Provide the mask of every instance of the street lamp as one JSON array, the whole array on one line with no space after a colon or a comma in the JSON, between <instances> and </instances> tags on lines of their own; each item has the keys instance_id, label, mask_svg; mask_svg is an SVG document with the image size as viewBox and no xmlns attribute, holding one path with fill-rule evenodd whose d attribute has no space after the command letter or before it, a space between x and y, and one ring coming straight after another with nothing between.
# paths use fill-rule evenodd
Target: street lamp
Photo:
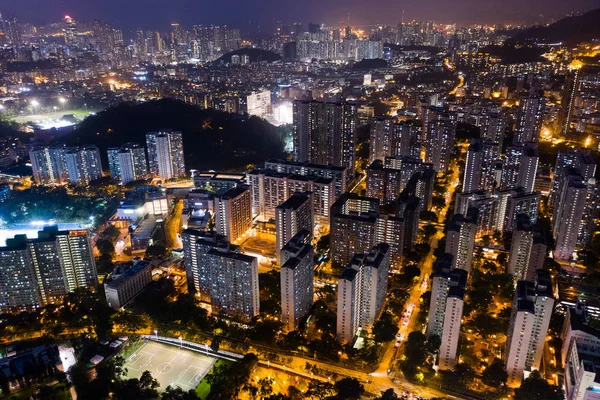
<instances>
[{"instance_id":1,"label":"street lamp","mask_svg":"<svg viewBox=\"0 0 600 400\"><path fill-rule=\"evenodd\" d=\"M65 108L65 104L67 101L65 98L61 97L58 99L62 106L64 112Z\"/></svg>"},{"instance_id":2,"label":"street lamp","mask_svg":"<svg viewBox=\"0 0 600 400\"><path fill-rule=\"evenodd\" d=\"M154 330L155 335L158 340L158 333L157 335L158 331L156 330Z\"/></svg>"},{"instance_id":3,"label":"street lamp","mask_svg":"<svg viewBox=\"0 0 600 400\"><path fill-rule=\"evenodd\" d=\"M180 346L181 349L182 347L182 336L179 336Z\"/></svg>"}]
</instances>

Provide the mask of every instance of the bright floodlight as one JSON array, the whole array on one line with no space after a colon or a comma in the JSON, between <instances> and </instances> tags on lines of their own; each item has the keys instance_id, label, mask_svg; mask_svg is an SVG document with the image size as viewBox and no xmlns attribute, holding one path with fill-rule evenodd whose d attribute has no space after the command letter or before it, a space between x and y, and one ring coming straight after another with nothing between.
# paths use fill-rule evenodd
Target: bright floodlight
<instances>
[{"instance_id":1,"label":"bright floodlight","mask_svg":"<svg viewBox=\"0 0 600 400\"><path fill-rule=\"evenodd\" d=\"M59 97L59 102L63 104L66 103L66 99L61 97L60 99Z\"/></svg>"},{"instance_id":2,"label":"bright floodlight","mask_svg":"<svg viewBox=\"0 0 600 400\"><path fill-rule=\"evenodd\" d=\"M39 106L39 102L36 100L32 100L31 103L32 106L35 107Z\"/></svg>"}]
</instances>

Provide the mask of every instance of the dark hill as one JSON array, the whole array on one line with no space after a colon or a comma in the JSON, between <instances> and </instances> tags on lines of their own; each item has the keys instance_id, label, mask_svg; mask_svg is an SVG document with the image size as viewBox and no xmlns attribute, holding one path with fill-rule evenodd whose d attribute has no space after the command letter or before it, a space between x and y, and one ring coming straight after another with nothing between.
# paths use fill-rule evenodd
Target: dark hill
<instances>
[{"instance_id":1,"label":"dark hill","mask_svg":"<svg viewBox=\"0 0 600 400\"><path fill-rule=\"evenodd\" d=\"M236 55L245 55L249 56L250 62L261 62L259 61L273 62L281 60L283 58L279 54L266 50L250 48L242 48L230 52L225 54L215 61L213 62L216 64L220 64L222 63L227 64L231 64L231 56Z\"/></svg>"},{"instance_id":2,"label":"dark hill","mask_svg":"<svg viewBox=\"0 0 600 400\"><path fill-rule=\"evenodd\" d=\"M386 60L380 59L364 59L360 61L355 63L352 68L356 70L367 70L384 68L388 67L388 63Z\"/></svg>"},{"instance_id":3,"label":"dark hill","mask_svg":"<svg viewBox=\"0 0 600 400\"><path fill-rule=\"evenodd\" d=\"M207 110L175 100L164 99L140 104L124 103L101 112L84 120L77 129L64 138L68 145L94 144L100 148L104 167L108 167L106 148L117 147L126 142L135 142L145 145L145 133L165 129L182 130L186 165L186 169L243 169L247 164L260 163L267 159L281 156L283 151L283 141L278 129L264 120L256 117L248 117L211 110Z\"/></svg>"},{"instance_id":4,"label":"dark hill","mask_svg":"<svg viewBox=\"0 0 600 400\"><path fill-rule=\"evenodd\" d=\"M600 38L600 9L596 9L579 16L568 17L560 20L548 26L534 27L526 30L514 36L510 41L513 43L552 43L565 42L569 44L576 44L582 42Z\"/></svg>"}]
</instances>

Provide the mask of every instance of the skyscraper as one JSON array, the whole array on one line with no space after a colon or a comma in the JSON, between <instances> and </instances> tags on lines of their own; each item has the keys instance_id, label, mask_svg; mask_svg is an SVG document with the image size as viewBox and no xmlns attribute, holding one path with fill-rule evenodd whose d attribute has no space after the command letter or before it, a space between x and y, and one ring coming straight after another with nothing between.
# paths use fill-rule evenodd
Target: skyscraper
<instances>
[{"instance_id":1,"label":"skyscraper","mask_svg":"<svg viewBox=\"0 0 600 400\"><path fill-rule=\"evenodd\" d=\"M310 244L311 233L305 230L301 230L291 238L281 250L281 266L280 275L281 297L281 306L282 310L281 321L289 332L297 329L301 320L307 315L313 303L314 289L314 253L313 248Z\"/></svg>"},{"instance_id":2,"label":"skyscraper","mask_svg":"<svg viewBox=\"0 0 600 400\"><path fill-rule=\"evenodd\" d=\"M554 258L561 260L569 260L572 256L576 248L578 234L586 202L587 194L587 186L582 180L582 178L576 170L570 170L563 178L564 182L561 186L561 190L558 196L558 202L555 209L553 221L553 233L556 240L556 247L554 253Z\"/></svg>"},{"instance_id":3,"label":"skyscraper","mask_svg":"<svg viewBox=\"0 0 600 400\"><path fill-rule=\"evenodd\" d=\"M65 161L68 175L69 183L76 184L87 185L91 181L102 177L102 168L99 149L95 146L86 146L82 147L66 149L65 154Z\"/></svg>"},{"instance_id":4,"label":"skyscraper","mask_svg":"<svg viewBox=\"0 0 600 400\"><path fill-rule=\"evenodd\" d=\"M370 136L369 146L370 152L369 162L371 163L377 160L383 160L387 157L395 155L393 147L394 143L394 117L389 117L378 116L371 119Z\"/></svg>"},{"instance_id":5,"label":"skyscraper","mask_svg":"<svg viewBox=\"0 0 600 400\"><path fill-rule=\"evenodd\" d=\"M547 250L546 243L541 227L537 224L531 224L529 218L526 214L518 214L516 220L516 227L513 231L509 256L508 272L517 280L527 280L531 281L535 278L535 274L538 269L542 269Z\"/></svg>"},{"instance_id":6,"label":"skyscraper","mask_svg":"<svg viewBox=\"0 0 600 400\"><path fill-rule=\"evenodd\" d=\"M465 269L452 269L452 254L445 253L441 256L436 265L432 279L431 297L428 323L426 333L428 337L435 335L441 338L441 342L438 365L441 370L453 369L457 361L459 336L464 303L464 297L468 273Z\"/></svg>"},{"instance_id":7,"label":"skyscraper","mask_svg":"<svg viewBox=\"0 0 600 400\"><path fill-rule=\"evenodd\" d=\"M506 158L502 170L501 188L510 188L523 187L527 193L532 193L535 185L535 179L537 172L539 158L538 147L536 143L526 143L507 147Z\"/></svg>"},{"instance_id":8,"label":"skyscraper","mask_svg":"<svg viewBox=\"0 0 600 400\"><path fill-rule=\"evenodd\" d=\"M152 132L146 134L149 170L151 174L162 179L170 179L185 176L185 167L182 132L164 131L162 132Z\"/></svg>"},{"instance_id":9,"label":"skyscraper","mask_svg":"<svg viewBox=\"0 0 600 400\"><path fill-rule=\"evenodd\" d=\"M574 65L570 67L565 80L561 102L561 110L559 116L559 127L560 131L564 136L568 133L571 127L571 123L573 118L573 113L575 105L575 101L580 89L581 70L581 66L577 65Z\"/></svg>"},{"instance_id":10,"label":"skyscraper","mask_svg":"<svg viewBox=\"0 0 600 400\"><path fill-rule=\"evenodd\" d=\"M79 230L59 231L55 225L39 231L37 239L28 239L23 235L19 235L12 239L7 240L7 246L0 249L0 287L3 291L0 295L1 302L0 309L18 309L35 308L49 304L59 303L65 295L80 287L95 287L97 283L97 273L91 245L87 230Z\"/></svg>"},{"instance_id":11,"label":"skyscraper","mask_svg":"<svg viewBox=\"0 0 600 400\"><path fill-rule=\"evenodd\" d=\"M65 43L68 46L72 46L77 44L77 25L74 19L67 15L64 18L64 29L63 31Z\"/></svg>"},{"instance_id":12,"label":"skyscraper","mask_svg":"<svg viewBox=\"0 0 600 400\"><path fill-rule=\"evenodd\" d=\"M515 131L514 143L538 142L542 126L544 114L546 106L546 99L543 95L539 94L532 90L528 97L524 97L520 99L519 110L517 116Z\"/></svg>"},{"instance_id":13,"label":"skyscraper","mask_svg":"<svg viewBox=\"0 0 600 400\"><path fill-rule=\"evenodd\" d=\"M254 257L231 251L222 251L216 248L211 248L206 254L207 267L210 284L210 296L213 313L225 315L232 318L247 322L259 313L258 259Z\"/></svg>"},{"instance_id":14,"label":"skyscraper","mask_svg":"<svg viewBox=\"0 0 600 400\"><path fill-rule=\"evenodd\" d=\"M547 332L554 304L551 279L547 270L537 270L534 281L518 281L514 299L509 328L507 333L505 367L508 375L508 386L513 387L519 387L525 371L539 370L541 366L541 361Z\"/></svg>"},{"instance_id":15,"label":"skyscraper","mask_svg":"<svg viewBox=\"0 0 600 400\"><path fill-rule=\"evenodd\" d=\"M452 255L452 268L462 269L468 272L471 272L473 253L478 224L478 210L475 208L469 208L466 215L458 214L453 215L447 230L447 234L445 252Z\"/></svg>"},{"instance_id":16,"label":"skyscraper","mask_svg":"<svg viewBox=\"0 0 600 400\"><path fill-rule=\"evenodd\" d=\"M346 167L351 177L354 172L356 137L357 108L354 104L310 101L295 101L293 108L293 125L294 157L295 161L326 165Z\"/></svg>"},{"instance_id":17,"label":"skyscraper","mask_svg":"<svg viewBox=\"0 0 600 400\"><path fill-rule=\"evenodd\" d=\"M208 268L207 254L210 249L217 248L223 251L239 251L238 247L230 244L223 236L214 232L209 232L192 229L187 229L182 232L182 237L184 257L184 262L189 292L197 295L203 300L210 301L210 291L211 283Z\"/></svg>"},{"instance_id":18,"label":"skyscraper","mask_svg":"<svg viewBox=\"0 0 600 400\"><path fill-rule=\"evenodd\" d=\"M214 211L215 229L217 233L223 235L229 242L235 242L241 239L252 227L252 215L251 196L249 187L245 185L240 185L220 195L214 197Z\"/></svg>"},{"instance_id":19,"label":"skyscraper","mask_svg":"<svg viewBox=\"0 0 600 400\"><path fill-rule=\"evenodd\" d=\"M57 185L66 183L68 180L68 175L65 158L65 147L33 147L29 153L35 182L39 185Z\"/></svg>"},{"instance_id":20,"label":"skyscraper","mask_svg":"<svg viewBox=\"0 0 600 400\"><path fill-rule=\"evenodd\" d=\"M125 184L136 180L145 179L147 175L147 161L144 147L136 143L127 143L118 148L109 148L107 151L111 176L120 179Z\"/></svg>"},{"instance_id":21,"label":"skyscraper","mask_svg":"<svg viewBox=\"0 0 600 400\"><path fill-rule=\"evenodd\" d=\"M441 119L429 122L427 134L424 145L426 157L426 162L433 164L433 169L438 173L444 173L448 171L449 166L452 153L454 149L456 130L456 125L453 121L446 119Z\"/></svg>"},{"instance_id":22,"label":"skyscraper","mask_svg":"<svg viewBox=\"0 0 600 400\"><path fill-rule=\"evenodd\" d=\"M281 255L282 249L299 231L304 230L308 232L308 239L312 238L313 227L314 223L312 193L295 193L286 201L276 208L276 216L275 220L276 226L276 257L280 266L283 262Z\"/></svg>"},{"instance_id":23,"label":"skyscraper","mask_svg":"<svg viewBox=\"0 0 600 400\"><path fill-rule=\"evenodd\" d=\"M463 181L463 192L467 193L478 190L492 190L496 184L495 173L495 164L499 157L499 149L498 144L487 141L483 141L480 139L472 139L467 152Z\"/></svg>"},{"instance_id":24,"label":"skyscraper","mask_svg":"<svg viewBox=\"0 0 600 400\"><path fill-rule=\"evenodd\" d=\"M370 330L381 312L384 305L388 282L389 260L389 246L383 243L374 247L368 252L355 255L343 272L338 284L337 319L337 337L340 342L350 343L359 330Z\"/></svg>"}]
</instances>

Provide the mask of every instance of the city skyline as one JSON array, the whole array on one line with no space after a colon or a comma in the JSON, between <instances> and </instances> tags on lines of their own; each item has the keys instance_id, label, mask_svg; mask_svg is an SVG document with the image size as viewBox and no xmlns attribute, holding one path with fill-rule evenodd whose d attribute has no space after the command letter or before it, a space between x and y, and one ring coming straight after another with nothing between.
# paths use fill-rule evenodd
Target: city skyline
<instances>
[{"instance_id":1,"label":"city skyline","mask_svg":"<svg viewBox=\"0 0 600 400\"><path fill-rule=\"evenodd\" d=\"M125 3L114 0L107 0L101 3L84 2L72 0L51 1L47 0L24 0L14 4L5 4L0 11L34 24L45 24L59 22L66 14L79 21L91 21L95 19L114 24L129 34L137 28L148 29L166 29L171 24L190 26L197 24L229 24L242 27L245 32L264 33L271 32L278 22L289 23L297 22L306 23L311 22L333 26L392 24L410 20L431 21L447 24L532 24L543 23L562 18L572 13L584 13L600 6L597 0L581 0L564 2L535 0L527 2L494 0L483 2L468 0L461 0L457 2L447 2L440 0L410 1L397 4L388 0L377 0L368 4L355 0L348 2L332 0L326 4L312 0L307 2L288 4L283 8L273 0L261 0L256 4L236 0L228 3L206 4L202 2L193 3L188 0L174 0L166 9L156 0L131 0Z\"/></svg>"}]
</instances>

